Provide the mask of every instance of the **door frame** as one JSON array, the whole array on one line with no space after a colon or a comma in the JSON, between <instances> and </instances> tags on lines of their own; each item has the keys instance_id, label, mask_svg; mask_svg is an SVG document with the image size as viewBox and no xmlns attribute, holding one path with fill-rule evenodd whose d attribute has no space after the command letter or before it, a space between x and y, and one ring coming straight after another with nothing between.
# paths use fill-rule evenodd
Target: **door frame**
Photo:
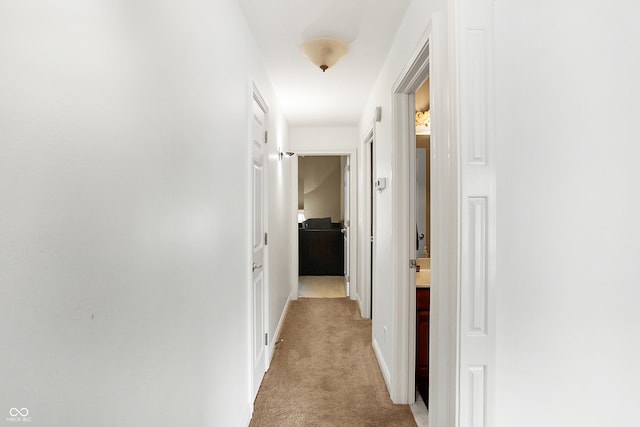
<instances>
[{"instance_id":1,"label":"door frame","mask_svg":"<svg viewBox=\"0 0 640 427\"><path fill-rule=\"evenodd\" d=\"M351 231L349 234L350 257L352 261L350 271L350 276L348 297L351 299L357 299L357 291L356 286L358 278L357 268L354 268L353 260L357 259L358 242L356 236L358 235L352 231L357 229L358 224L357 209L357 197L358 193L357 186L357 175L358 171L357 162L357 149L347 149L345 150L296 150L291 169L292 177L291 181L292 187L292 212L293 226L295 231L292 235L291 254L291 281L290 300L297 300L299 297L298 286L298 279L299 275L298 266L298 225L297 221L298 205L298 156L344 156L349 157L350 167L350 227Z\"/></svg>"},{"instance_id":2,"label":"door frame","mask_svg":"<svg viewBox=\"0 0 640 427\"><path fill-rule=\"evenodd\" d=\"M346 217L347 225L346 223L342 232L347 234L344 239L343 248L345 248L343 256L344 260L343 270L345 278L345 291L347 296L352 295L349 288L351 271L354 267L354 263L351 257L350 251L351 247L350 243L352 230L351 225L351 213L350 209L352 201L350 192L351 186L351 160L350 156L341 156L341 172L343 176L341 187L341 201L342 207L341 209ZM348 174L346 181L344 178L344 173ZM345 186L348 191L345 197ZM344 165L342 162L342 158L344 158Z\"/></svg>"},{"instance_id":3,"label":"door frame","mask_svg":"<svg viewBox=\"0 0 640 427\"><path fill-rule=\"evenodd\" d=\"M377 120L374 119L361 142L363 149L361 170L362 174L360 182L362 183L361 201L362 211L361 217L363 222L361 225L361 244L359 253L358 264L362 286L358 286L361 290L357 293L360 305L360 309L363 317L368 318L372 317L373 300L372 289L374 284L375 276L372 272L374 271L376 244L375 236L371 235L375 227L375 215L371 215L375 208L375 192L372 181L375 176L376 124Z\"/></svg>"},{"instance_id":4,"label":"door frame","mask_svg":"<svg viewBox=\"0 0 640 427\"><path fill-rule=\"evenodd\" d=\"M392 232L393 257L392 264L394 282L398 284L393 287L395 307L394 361L394 373L390 391L393 401L411 403L415 402L415 359L416 337L416 312L415 269L410 267L409 260L415 259L415 213L412 208L415 204L415 93L429 75L430 47L429 38L427 38L408 68L404 69L393 86L394 142L392 147L393 173ZM432 102L431 109L436 108Z\"/></svg>"},{"instance_id":5,"label":"door frame","mask_svg":"<svg viewBox=\"0 0 640 427\"><path fill-rule=\"evenodd\" d=\"M415 176L411 176L411 163L415 163L415 92L426 78L430 77L431 99L431 185L432 192L431 239L431 278L434 285L431 290L430 331L430 385L429 400L430 424L441 426L454 425L457 420L458 380L458 274L459 221L457 202L457 169L458 155L451 125L450 98L447 88L449 68L445 42L448 38L445 25L440 22L440 14L434 13L431 21L393 87L393 182L393 267L395 312L394 373L390 389L392 400L397 403L413 403L415 399L415 360L416 326L415 270L409 268L409 259L415 259L415 224L409 224L412 217L411 199L416 197L409 191L415 184Z\"/></svg>"}]
</instances>

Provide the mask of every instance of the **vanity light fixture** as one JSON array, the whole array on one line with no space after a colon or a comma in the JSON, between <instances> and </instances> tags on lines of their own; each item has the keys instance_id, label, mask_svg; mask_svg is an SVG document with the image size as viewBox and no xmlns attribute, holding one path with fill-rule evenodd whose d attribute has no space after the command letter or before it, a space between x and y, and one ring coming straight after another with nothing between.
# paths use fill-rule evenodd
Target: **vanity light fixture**
<instances>
[{"instance_id":1,"label":"vanity light fixture","mask_svg":"<svg viewBox=\"0 0 640 427\"><path fill-rule=\"evenodd\" d=\"M415 117L416 135L430 135L430 109L429 111L423 112L417 111Z\"/></svg>"},{"instance_id":2,"label":"vanity light fixture","mask_svg":"<svg viewBox=\"0 0 640 427\"><path fill-rule=\"evenodd\" d=\"M302 52L311 62L320 68L324 73L329 68L335 65L339 59L343 57L348 51L348 44L342 40L331 38L319 38L306 41L302 46Z\"/></svg>"}]
</instances>

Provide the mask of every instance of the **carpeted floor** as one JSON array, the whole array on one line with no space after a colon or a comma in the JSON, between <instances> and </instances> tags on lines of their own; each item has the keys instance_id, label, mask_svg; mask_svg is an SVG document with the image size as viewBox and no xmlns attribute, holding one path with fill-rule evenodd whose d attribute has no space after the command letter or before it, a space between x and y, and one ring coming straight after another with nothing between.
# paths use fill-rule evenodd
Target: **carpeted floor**
<instances>
[{"instance_id":1,"label":"carpeted floor","mask_svg":"<svg viewBox=\"0 0 640 427\"><path fill-rule=\"evenodd\" d=\"M299 298L342 298L346 297L345 281L343 276L299 276Z\"/></svg>"},{"instance_id":2,"label":"carpeted floor","mask_svg":"<svg viewBox=\"0 0 640 427\"><path fill-rule=\"evenodd\" d=\"M291 301L272 363L262 382L255 404L251 427L328 426L416 426L412 413L408 405L395 405L391 402L371 345L371 321L361 318L356 303L346 298L302 299Z\"/></svg>"}]
</instances>

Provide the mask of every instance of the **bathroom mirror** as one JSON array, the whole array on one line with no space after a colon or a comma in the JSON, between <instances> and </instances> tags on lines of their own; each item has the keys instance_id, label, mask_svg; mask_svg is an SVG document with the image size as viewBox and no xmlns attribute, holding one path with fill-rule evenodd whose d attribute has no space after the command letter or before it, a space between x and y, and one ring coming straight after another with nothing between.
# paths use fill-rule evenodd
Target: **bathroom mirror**
<instances>
[{"instance_id":1,"label":"bathroom mirror","mask_svg":"<svg viewBox=\"0 0 640 427\"><path fill-rule=\"evenodd\" d=\"M416 258L430 258L430 170L429 166L430 152L429 142L430 136L417 135L416 156L416 209L417 241Z\"/></svg>"},{"instance_id":2,"label":"bathroom mirror","mask_svg":"<svg viewBox=\"0 0 640 427\"><path fill-rule=\"evenodd\" d=\"M425 258L429 258L431 250L430 245L430 151L430 134L429 121L425 124L424 117L430 115L429 88L429 79L427 79L416 93L416 175L416 259Z\"/></svg>"}]
</instances>

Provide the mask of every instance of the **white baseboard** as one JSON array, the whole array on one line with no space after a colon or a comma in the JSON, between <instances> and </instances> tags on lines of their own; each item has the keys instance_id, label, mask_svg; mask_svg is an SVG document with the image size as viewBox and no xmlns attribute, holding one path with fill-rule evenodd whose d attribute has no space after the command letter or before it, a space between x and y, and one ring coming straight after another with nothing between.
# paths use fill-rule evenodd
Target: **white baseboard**
<instances>
[{"instance_id":1,"label":"white baseboard","mask_svg":"<svg viewBox=\"0 0 640 427\"><path fill-rule=\"evenodd\" d=\"M252 402L247 406L248 417L245 417L246 422L245 420L244 426L247 427L249 426L252 419L253 413L253 402Z\"/></svg>"},{"instance_id":2,"label":"white baseboard","mask_svg":"<svg viewBox=\"0 0 640 427\"><path fill-rule=\"evenodd\" d=\"M354 292L350 298L356 302L360 311L360 312L361 317L365 317L362 314L362 306L360 298L358 293L356 292Z\"/></svg>"},{"instance_id":3,"label":"white baseboard","mask_svg":"<svg viewBox=\"0 0 640 427\"><path fill-rule=\"evenodd\" d=\"M356 293L356 297L355 299L357 302L361 317L364 318L368 319L371 318L365 315L365 310L364 301L360 298L360 294L358 293Z\"/></svg>"},{"instance_id":4,"label":"white baseboard","mask_svg":"<svg viewBox=\"0 0 640 427\"><path fill-rule=\"evenodd\" d=\"M380 349L376 340L372 339L372 345L373 349L384 379L388 390L391 391L390 380L390 374L383 357Z\"/></svg>"},{"instance_id":5,"label":"white baseboard","mask_svg":"<svg viewBox=\"0 0 640 427\"><path fill-rule=\"evenodd\" d=\"M277 342L286 316L291 299L290 296L287 300L282 312L277 326L268 346L267 354L268 360L268 365L269 367L275 350L275 346Z\"/></svg>"}]
</instances>

